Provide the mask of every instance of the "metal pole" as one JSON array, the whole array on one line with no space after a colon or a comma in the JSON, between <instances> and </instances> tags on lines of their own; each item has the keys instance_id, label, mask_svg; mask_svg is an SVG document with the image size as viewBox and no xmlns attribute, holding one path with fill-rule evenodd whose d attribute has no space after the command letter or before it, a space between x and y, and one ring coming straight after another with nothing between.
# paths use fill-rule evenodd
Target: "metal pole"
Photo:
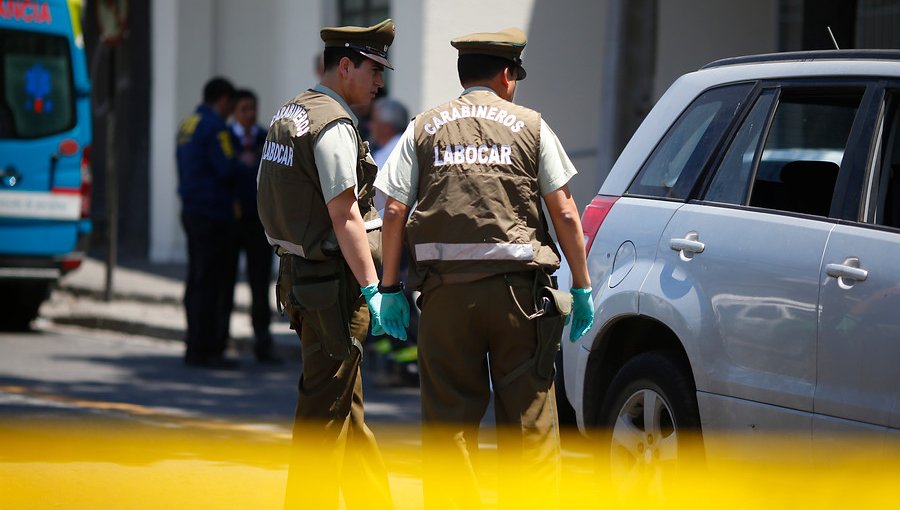
<instances>
[{"instance_id":1,"label":"metal pole","mask_svg":"<svg viewBox=\"0 0 900 510\"><path fill-rule=\"evenodd\" d=\"M113 46L109 52L109 108L106 121L106 183L107 239L108 243L107 250L106 279L104 298L108 303L113 297L113 271L117 262L118 214L118 191L116 165L116 96L117 92L116 61L116 50Z\"/></svg>"}]
</instances>

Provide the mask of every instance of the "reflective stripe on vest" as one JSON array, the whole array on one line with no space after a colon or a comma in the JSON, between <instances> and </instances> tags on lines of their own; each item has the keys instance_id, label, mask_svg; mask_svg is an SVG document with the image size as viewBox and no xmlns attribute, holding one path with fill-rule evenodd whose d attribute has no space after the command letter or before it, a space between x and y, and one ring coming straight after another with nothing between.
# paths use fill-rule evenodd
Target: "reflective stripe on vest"
<instances>
[{"instance_id":1,"label":"reflective stripe on vest","mask_svg":"<svg viewBox=\"0 0 900 510\"><path fill-rule=\"evenodd\" d=\"M270 245L281 248L290 253L298 256L302 258L306 258L304 248L301 246L284 240L274 239L266 233L266 238ZM383 220L380 218L376 218L365 222L365 228L367 232L381 228L383 225Z\"/></svg>"},{"instance_id":2,"label":"reflective stripe on vest","mask_svg":"<svg viewBox=\"0 0 900 510\"><path fill-rule=\"evenodd\" d=\"M367 232L381 228L383 225L383 221L380 217L375 219L371 220L365 222L365 229Z\"/></svg>"},{"instance_id":3,"label":"reflective stripe on vest","mask_svg":"<svg viewBox=\"0 0 900 510\"><path fill-rule=\"evenodd\" d=\"M494 260L530 261L534 259L534 247L530 244L494 243L424 243L415 245L416 257L419 262L436 260L445 261Z\"/></svg>"},{"instance_id":4,"label":"reflective stripe on vest","mask_svg":"<svg viewBox=\"0 0 900 510\"><path fill-rule=\"evenodd\" d=\"M266 233L266 237L270 245L274 246L279 247L294 255L298 256L302 258L306 258L304 250L302 246L282 240L274 239Z\"/></svg>"}]
</instances>

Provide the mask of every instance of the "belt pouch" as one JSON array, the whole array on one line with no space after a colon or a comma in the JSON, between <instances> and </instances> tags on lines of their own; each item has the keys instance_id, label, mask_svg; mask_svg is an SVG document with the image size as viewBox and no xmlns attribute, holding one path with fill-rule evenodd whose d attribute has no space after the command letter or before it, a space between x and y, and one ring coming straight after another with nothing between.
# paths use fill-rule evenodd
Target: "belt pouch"
<instances>
[{"instance_id":1,"label":"belt pouch","mask_svg":"<svg viewBox=\"0 0 900 510\"><path fill-rule=\"evenodd\" d=\"M351 341L347 292L343 271L339 271L329 275L294 279L291 286L290 298L293 304L299 308L301 316L317 333L324 353L332 359L343 360L350 358Z\"/></svg>"}]
</instances>

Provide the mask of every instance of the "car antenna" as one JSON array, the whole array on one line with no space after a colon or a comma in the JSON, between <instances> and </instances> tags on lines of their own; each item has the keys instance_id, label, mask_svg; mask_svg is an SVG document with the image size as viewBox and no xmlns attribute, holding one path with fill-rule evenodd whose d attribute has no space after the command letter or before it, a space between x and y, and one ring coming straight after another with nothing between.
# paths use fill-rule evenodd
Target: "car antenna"
<instances>
[{"instance_id":1,"label":"car antenna","mask_svg":"<svg viewBox=\"0 0 900 510\"><path fill-rule=\"evenodd\" d=\"M830 26L826 26L827 30L832 42L833 42L834 46L836 50L840 50L840 48L838 44Z\"/></svg>"}]
</instances>

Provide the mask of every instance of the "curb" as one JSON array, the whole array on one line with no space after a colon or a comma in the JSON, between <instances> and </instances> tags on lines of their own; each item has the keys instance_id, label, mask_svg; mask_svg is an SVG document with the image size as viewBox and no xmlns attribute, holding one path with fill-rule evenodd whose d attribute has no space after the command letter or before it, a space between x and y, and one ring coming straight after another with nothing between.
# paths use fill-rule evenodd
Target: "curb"
<instances>
[{"instance_id":1,"label":"curb","mask_svg":"<svg viewBox=\"0 0 900 510\"><path fill-rule=\"evenodd\" d=\"M153 295L138 293L128 293L114 290L112 297L112 301L129 301L148 304L166 304L179 306L183 304L183 298L164 295ZM61 284L56 289L79 297L86 297L98 301L105 301L105 292L102 290L65 284ZM250 313L250 306L246 304L234 302L233 311L244 313Z\"/></svg>"},{"instance_id":2,"label":"curb","mask_svg":"<svg viewBox=\"0 0 900 510\"><path fill-rule=\"evenodd\" d=\"M42 307L41 318L57 325L147 337L165 341L184 342L186 332L182 321L175 322L170 319L174 307L182 311L180 300L170 299L128 299L117 293L110 303L102 299L102 292L90 289L63 286L54 290L50 298ZM273 316L271 331L276 352L286 359L299 359L301 348L295 333ZM240 353L254 352L255 338L250 334L240 329L228 339L229 347ZM234 313L249 315L236 306ZM70 306L74 302L80 302L80 306ZM179 317L184 312L178 311Z\"/></svg>"},{"instance_id":3,"label":"curb","mask_svg":"<svg viewBox=\"0 0 900 510\"><path fill-rule=\"evenodd\" d=\"M162 340L183 341L185 332L177 328L170 328L97 316L73 315L49 318L55 324L75 326L91 329L96 329L117 332L132 335L146 336Z\"/></svg>"}]
</instances>

